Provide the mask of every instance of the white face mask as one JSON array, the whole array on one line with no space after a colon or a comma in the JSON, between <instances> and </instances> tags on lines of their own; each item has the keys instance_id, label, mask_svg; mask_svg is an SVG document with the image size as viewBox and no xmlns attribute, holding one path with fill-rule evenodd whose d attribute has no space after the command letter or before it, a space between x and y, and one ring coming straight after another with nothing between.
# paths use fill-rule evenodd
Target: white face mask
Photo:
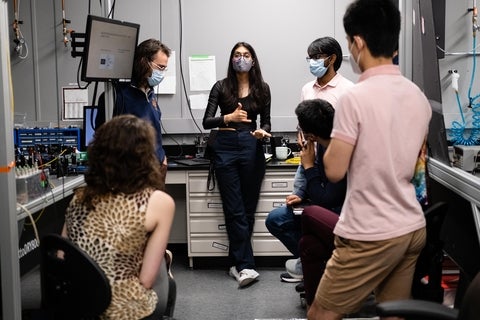
<instances>
[{"instance_id":1,"label":"white face mask","mask_svg":"<svg viewBox=\"0 0 480 320\"><path fill-rule=\"evenodd\" d=\"M349 62L354 73L359 74L363 73L359 66L360 56L361 55L360 51L356 61L355 60L352 54L351 50L354 44L354 42L353 41L349 49L350 53L349 60Z\"/></svg>"}]
</instances>

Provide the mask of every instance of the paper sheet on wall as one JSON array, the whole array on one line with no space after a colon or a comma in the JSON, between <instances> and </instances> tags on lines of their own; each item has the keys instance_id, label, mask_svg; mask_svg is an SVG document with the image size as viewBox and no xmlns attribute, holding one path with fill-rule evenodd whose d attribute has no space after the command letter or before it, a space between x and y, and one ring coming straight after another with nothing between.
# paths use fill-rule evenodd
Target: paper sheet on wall
<instances>
[{"instance_id":1,"label":"paper sheet on wall","mask_svg":"<svg viewBox=\"0 0 480 320\"><path fill-rule=\"evenodd\" d=\"M79 119L83 118L83 106L89 105L88 102L88 89L72 88L64 87L63 89L64 119L68 120L69 119Z\"/></svg>"},{"instance_id":2,"label":"paper sheet on wall","mask_svg":"<svg viewBox=\"0 0 480 320\"><path fill-rule=\"evenodd\" d=\"M189 64L190 86L190 91L209 91L212 87L216 80L216 75L215 56L205 55L193 55L189 57Z\"/></svg>"},{"instance_id":3,"label":"paper sheet on wall","mask_svg":"<svg viewBox=\"0 0 480 320\"><path fill-rule=\"evenodd\" d=\"M172 50L168 62L168 66L167 71L166 71L164 80L157 86L154 89L155 93L158 94L175 94L176 92L176 55L175 51Z\"/></svg>"},{"instance_id":4,"label":"paper sheet on wall","mask_svg":"<svg viewBox=\"0 0 480 320\"><path fill-rule=\"evenodd\" d=\"M207 94L194 94L196 95L191 95L189 96L190 102L190 106L192 110L195 109L205 109L207 105L209 95Z\"/></svg>"}]
</instances>

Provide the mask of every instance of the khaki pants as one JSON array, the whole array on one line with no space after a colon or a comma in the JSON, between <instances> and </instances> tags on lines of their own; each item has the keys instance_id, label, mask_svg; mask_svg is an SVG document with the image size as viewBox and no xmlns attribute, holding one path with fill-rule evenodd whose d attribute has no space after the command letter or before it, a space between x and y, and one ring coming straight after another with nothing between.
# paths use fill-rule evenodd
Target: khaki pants
<instances>
[{"instance_id":1,"label":"khaki pants","mask_svg":"<svg viewBox=\"0 0 480 320\"><path fill-rule=\"evenodd\" d=\"M423 228L406 235L391 239L379 241L358 241L335 237L335 249L331 258L327 264L325 272L318 287L314 302L326 309L342 314L348 314L359 310L370 293L375 292L377 302L410 298L413 275L417 259L425 244L427 231Z\"/></svg>"}]
</instances>

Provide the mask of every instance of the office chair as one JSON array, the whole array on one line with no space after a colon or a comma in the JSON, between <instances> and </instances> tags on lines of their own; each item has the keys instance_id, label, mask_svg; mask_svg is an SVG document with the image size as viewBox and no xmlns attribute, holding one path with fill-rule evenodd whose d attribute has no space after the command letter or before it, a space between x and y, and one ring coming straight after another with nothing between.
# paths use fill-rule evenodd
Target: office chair
<instances>
[{"instance_id":1,"label":"office chair","mask_svg":"<svg viewBox=\"0 0 480 320\"><path fill-rule=\"evenodd\" d=\"M111 288L108 279L101 268L87 254L68 239L56 234L48 234L42 238L40 248L41 254L40 271L42 298L42 309L51 315L51 319L96 319L109 306L111 299ZM57 254L59 250L65 252L62 259Z\"/></svg>"},{"instance_id":2,"label":"office chair","mask_svg":"<svg viewBox=\"0 0 480 320\"><path fill-rule=\"evenodd\" d=\"M468 287L464 296L460 309L453 309L441 304L430 301L418 300L405 300L384 302L377 305L377 312L380 317L402 317L406 320L477 320L480 316L480 271L475 277Z\"/></svg>"},{"instance_id":3,"label":"office chair","mask_svg":"<svg viewBox=\"0 0 480 320\"><path fill-rule=\"evenodd\" d=\"M48 320L67 319L78 320L97 319L106 309L109 305L111 300L111 288L107 277L95 261L71 241L57 234L47 234L42 238L40 248L41 259L40 264L41 300L41 310L24 310L22 319L27 320ZM165 254L165 266L162 270L163 274L159 274L160 277L168 276L168 287L166 291L167 297L163 314L163 319L173 319L174 308L176 301L176 283L171 272L172 254L168 249ZM57 255L59 250L64 252L63 259Z\"/></svg>"}]
</instances>

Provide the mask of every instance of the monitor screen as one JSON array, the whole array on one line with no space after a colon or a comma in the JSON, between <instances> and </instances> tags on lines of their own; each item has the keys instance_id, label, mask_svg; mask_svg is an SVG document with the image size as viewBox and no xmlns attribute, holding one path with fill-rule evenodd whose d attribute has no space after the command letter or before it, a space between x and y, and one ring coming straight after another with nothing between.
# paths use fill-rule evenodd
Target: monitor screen
<instances>
[{"instance_id":1,"label":"monitor screen","mask_svg":"<svg viewBox=\"0 0 480 320\"><path fill-rule=\"evenodd\" d=\"M82 146L82 151L86 151L88 145L93 138L96 129L105 122L105 108L102 106L84 106L83 113L83 123Z\"/></svg>"},{"instance_id":2,"label":"monitor screen","mask_svg":"<svg viewBox=\"0 0 480 320\"><path fill-rule=\"evenodd\" d=\"M85 37L85 44L82 67L81 79L86 82L95 81L105 81L121 79L130 79L132 71L135 50L137 45L140 25L138 24L89 15L87 19L87 23Z\"/></svg>"}]
</instances>

